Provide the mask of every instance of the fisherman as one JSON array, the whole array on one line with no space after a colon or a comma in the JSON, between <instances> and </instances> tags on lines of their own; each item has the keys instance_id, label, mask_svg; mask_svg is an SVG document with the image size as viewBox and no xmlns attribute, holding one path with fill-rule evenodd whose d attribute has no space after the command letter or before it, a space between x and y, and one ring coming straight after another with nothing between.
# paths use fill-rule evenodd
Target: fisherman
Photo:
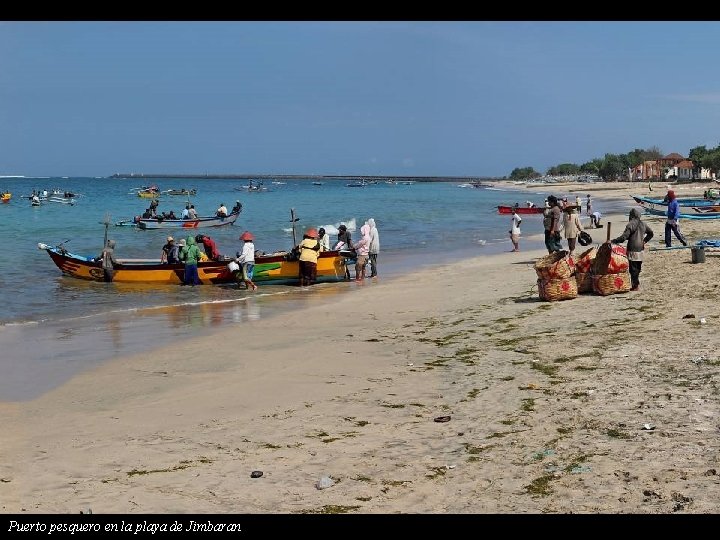
<instances>
[{"instance_id":1,"label":"fisherman","mask_svg":"<svg viewBox=\"0 0 720 540\"><path fill-rule=\"evenodd\" d=\"M631 291L635 291L639 290L639 277L641 270L645 246L653 238L654 233L647 223L641 221L640 211L636 208L632 208L629 213L629 221L622 235L617 238L612 240L612 244L619 244L627 240L627 254L629 262L629 271L631 278Z\"/></svg>"},{"instance_id":2,"label":"fisherman","mask_svg":"<svg viewBox=\"0 0 720 540\"><path fill-rule=\"evenodd\" d=\"M112 282L114 277L114 265L118 263L114 256L114 249L116 244L114 240L107 240L106 246L102 251L98 259L102 262L103 276L105 282Z\"/></svg>"}]
</instances>

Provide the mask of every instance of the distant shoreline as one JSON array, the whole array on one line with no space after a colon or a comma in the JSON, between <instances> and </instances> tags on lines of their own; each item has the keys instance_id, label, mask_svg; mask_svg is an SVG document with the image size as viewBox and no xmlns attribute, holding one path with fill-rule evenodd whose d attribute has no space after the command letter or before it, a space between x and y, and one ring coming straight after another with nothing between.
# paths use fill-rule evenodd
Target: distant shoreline
<instances>
[{"instance_id":1,"label":"distant shoreline","mask_svg":"<svg viewBox=\"0 0 720 540\"><path fill-rule=\"evenodd\" d=\"M115 173L109 177L126 179L130 178L155 179L181 178L186 179L219 179L296 180L385 180L390 179L404 181L431 182L454 182L459 181L464 182L501 180L496 178L481 177L453 176L403 176L381 175L327 175L265 174L178 174L160 173L156 174L136 173Z\"/></svg>"}]
</instances>

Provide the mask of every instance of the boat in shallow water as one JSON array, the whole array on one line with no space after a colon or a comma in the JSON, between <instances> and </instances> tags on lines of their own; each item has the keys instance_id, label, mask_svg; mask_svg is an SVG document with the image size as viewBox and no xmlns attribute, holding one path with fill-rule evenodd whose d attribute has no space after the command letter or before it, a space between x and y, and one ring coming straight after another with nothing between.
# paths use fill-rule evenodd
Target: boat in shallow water
<instances>
[{"instance_id":1,"label":"boat in shallow water","mask_svg":"<svg viewBox=\"0 0 720 540\"><path fill-rule=\"evenodd\" d=\"M506 206L501 205L497 206L499 214L512 214L513 208L517 214L542 214L545 208L541 207L520 207Z\"/></svg>"},{"instance_id":2,"label":"boat in shallow water","mask_svg":"<svg viewBox=\"0 0 720 540\"><path fill-rule=\"evenodd\" d=\"M115 266L113 282L160 284L182 284L184 275L184 263L164 264L158 259L126 259L118 258ZM290 252L281 252L276 254L256 255L253 279L254 283L285 284L299 284L299 264L297 258ZM54 247L43 243L38 243L38 248L46 251L52 260L64 275L79 279L104 282L104 276L101 261L95 257L78 255L68 252L62 244ZM219 284L236 283L238 274L227 267L235 259L227 258L226 260L198 262L198 274L201 284ZM338 251L325 251L320 253L317 264L317 282L332 282L344 280L346 258Z\"/></svg>"},{"instance_id":3,"label":"boat in shallow water","mask_svg":"<svg viewBox=\"0 0 720 540\"><path fill-rule=\"evenodd\" d=\"M230 214L224 217L217 216L205 217L199 217L195 219L173 219L153 218L136 218L135 221L137 227L144 230L149 229L191 229L217 227L231 225L236 221L241 211Z\"/></svg>"}]
</instances>

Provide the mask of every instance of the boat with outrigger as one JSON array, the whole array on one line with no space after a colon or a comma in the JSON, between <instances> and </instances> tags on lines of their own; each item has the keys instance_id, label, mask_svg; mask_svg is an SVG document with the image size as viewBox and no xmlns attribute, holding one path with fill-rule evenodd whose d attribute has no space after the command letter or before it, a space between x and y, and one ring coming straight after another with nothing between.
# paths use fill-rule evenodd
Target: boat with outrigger
<instances>
[{"instance_id":1,"label":"boat with outrigger","mask_svg":"<svg viewBox=\"0 0 720 540\"><path fill-rule=\"evenodd\" d=\"M184 277L184 263L161 263L159 258L135 258L131 259L118 257L114 269L113 282L156 285L157 284L182 284ZM293 249L266 254L256 253L253 281L258 284L299 284L299 263L297 254ZM66 249L66 241L54 246L41 242L36 246L47 253L63 275L84 280L104 282L104 275L101 259L97 257L72 253ZM202 261L198 263L198 276L202 285L218 285L236 283L238 279L238 273L230 263L235 259L230 257L224 257L220 260ZM317 282L336 282L345 280L345 266L347 253L335 250L320 252L317 264ZM295 235L295 222L299 220L291 209L291 219L293 223L293 246L297 245ZM105 228L105 237L103 245L107 245L107 228L111 221L107 215L104 222Z\"/></svg>"}]
</instances>

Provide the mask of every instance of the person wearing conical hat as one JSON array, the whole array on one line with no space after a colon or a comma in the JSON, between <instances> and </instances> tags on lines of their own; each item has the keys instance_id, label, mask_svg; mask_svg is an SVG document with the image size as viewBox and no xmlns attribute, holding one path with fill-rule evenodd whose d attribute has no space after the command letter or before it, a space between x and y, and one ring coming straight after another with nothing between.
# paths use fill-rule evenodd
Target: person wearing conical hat
<instances>
[{"instance_id":1,"label":"person wearing conical hat","mask_svg":"<svg viewBox=\"0 0 720 540\"><path fill-rule=\"evenodd\" d=\"M255 291L257 287L252 280L254 272L255 256L254 235L250 232L245 230L239 238L244 242L242 252L238 254L236 261L242 267L242 280L245 284L245 288Z\"/></svg>"}]
</instances>

